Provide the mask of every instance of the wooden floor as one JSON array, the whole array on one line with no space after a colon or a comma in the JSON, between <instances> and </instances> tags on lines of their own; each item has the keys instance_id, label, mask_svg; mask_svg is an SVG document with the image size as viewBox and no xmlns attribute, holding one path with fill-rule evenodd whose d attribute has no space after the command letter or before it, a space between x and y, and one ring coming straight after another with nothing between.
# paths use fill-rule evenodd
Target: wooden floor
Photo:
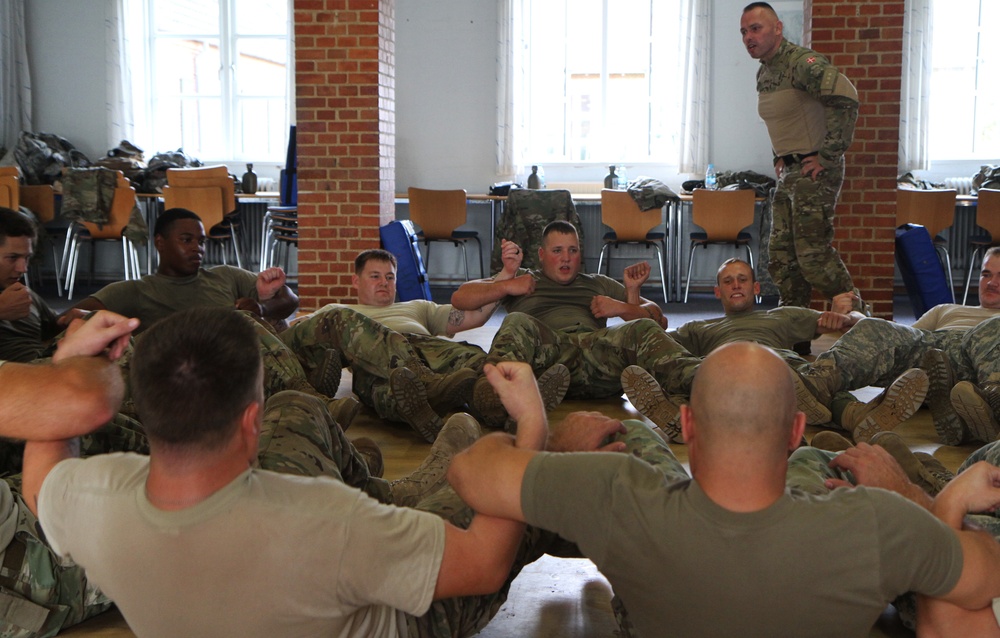
<instances>
[{"instance_id":1,"label":"wooden floor","mask_svg":"<svg viewBox=\"0 0 1000 638\"><path fill-rule=\"evenodd\" d=\"M512 586L508 600L488 627L478 635L485 638L544 638L562 636L611 638L616 636L616 626L610 606L612 592L609 584L589 560L546 557L524 569ZM428 453L430 446L407 428L383 423L370 411L363 410L347 432L349 439L367 435L377 441L383 451L386 479L400 478L416 468ZM897 429L913 449L931 453L954 471L977 446L949 447L939 444L927 409L923 410ZM550 422L557 423L571 412L579 410L598 410L616 418L643 418L625 398L605 401L566 401L550 414ZM117 611L111 611L66 631L60 635L121 637L132 635ZM871 636L910 636L890 607L872 630ZM462 339L488 348L495 328L486 327L462 333ZM350 393L350 375L346 369L338 397ZM833 340L822 338L814 342L814 354L826 349ZM674 444L673 451L682 462L687 462L686 447ZM856 393L863 399L875 396L877 389L867 388ZM811 427L806 431L809 438L820 429Z\"/></svg>"}]
</instances>

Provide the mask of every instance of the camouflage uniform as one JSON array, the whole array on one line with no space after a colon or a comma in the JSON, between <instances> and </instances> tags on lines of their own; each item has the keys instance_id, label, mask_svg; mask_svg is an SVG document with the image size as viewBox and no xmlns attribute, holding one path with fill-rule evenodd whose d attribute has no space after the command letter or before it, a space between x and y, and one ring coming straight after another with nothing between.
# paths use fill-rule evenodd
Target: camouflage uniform
<instances>
[{"instance_id":1,"label":"camouflage uniform","mask_svg":"<svg viewBox=\"0 0 1000 638\"><path fill-rule=\"evenodd\" d=\"M0 538L8 525L13 527L13 536L0 553L0 638L20 638L53 636L63 628L76 624L109 608L112 602L87 580L84 570L69 560L56 556L45 542L37 521L21 498L21 476L16 474L4 478L0 485ZM109 424L81 439L81 454L85 456L116 451L130 451L148 453L148 445L139 423L120 415ZM17 445L17 466L19 470L21 445Z\"/></svg>"},{"instance_id":2,"label":"camouflage uniform","mask_svg":"<svg viewBox=\"0 0 1000 638\"><path fill-rule=\"evenodd\" d=\"M510 574L501 589L495 594L446 599L433 602L427 613L419 617L408 616L408 633L411 637L440 638L471 635L481 630L497 612L505 600L511 584L523 566L529 564L554 547L564 548L566 543L550 532L527 526ZM625 442L628 453L638 457L663 472L667 482L687 479L688 475L683 466L672 453L659 431L638 420L627 420L623 422L627 433L614 435L613 440ZM467 528L472 519L472 510L466 507L450 487L446 487L420 502L416 508L437 514L458 527ZM629 622L622 606L620 624ZM582 556L572 544L570 554L575 557ZM561 551L560 556L570 555Z\"/></svg>"},{"instance_id":3,"label":"camouflage uniform","mask_svg":"<svg viewBox=\"0 0 1000 638\"><path fill-rule=\"evenodd\" d=\"M390 370L399 367L408 367L414 370L425 366L424 360L404 335L396 332L352 309L335 305L325 307L293 325L278 335L281 342L296 355L305 373L309 374L321 365L327 350L332 347L339 351L342 363L352 369L354 390L360 399L374 409L381 418L392 420L402 420L398 415L387 382Z\"/></svg>"},{"instance_id":4,"label":"camouflage uniform","mask_svg":"<svg viewBox=\"0 0 1000 638\"><path fill-rule=\"evenodd\" d=\"M835 207L844 176L844 154L852 140L859 106L855 89L823 56L784 40L771 60L762 62L757 74L758 112L768 127L776 162L781 157L785 164L772 199L772 225L769 243L769 271L779 288L781 305L808 306L814 285L828 298L855 289L850 275L832 244ZM815 180L801 174L802 157L817 153L823 170ZM788 120L794 116L796 126L788 126Z\"/></svg>"},{"instance_id":5,"label":"camouflage uniform","mask_svg":"<svg viewBox=\"0 0 1000 638\"><path fill-rule=\"evenodd\" d=\"M511 312L504 320L497 332L486 360L492 364L503 360L528 362L537 375L557 363L567 366L572 375L567 397L600 398L620 396L623 391L620 380L621 373L628 365L639 365L658 377L677 367L677 358L690 355L663 331L658 323L650 319L638 319L610 327L593 330L553 330L541 321L522 312Z\"/></svg>"}]
</instances>

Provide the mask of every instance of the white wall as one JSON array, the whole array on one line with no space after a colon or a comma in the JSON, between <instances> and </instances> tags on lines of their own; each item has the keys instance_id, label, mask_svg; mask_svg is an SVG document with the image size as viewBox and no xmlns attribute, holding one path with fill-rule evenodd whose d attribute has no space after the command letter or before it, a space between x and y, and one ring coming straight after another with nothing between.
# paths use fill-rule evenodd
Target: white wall
<instances>
[{"instance_id":1,"label":"white wall","mask_svg":"<svg viewBox=\"0 0 1000 638\"><path fill-rule=\"evenodd\" d=\"M410 185L437 188L465 188L470 192L482 192L499 178L495 173L495 100L496 0L396 0L396 191L404 191ZM104 23L105 7L114 0L32 0L26 4L33 89L34 130L62 135L94 160L108 151L105 108ZM751 169L770 174L770 152L763 124L756 115L754 81L757 64L743 50L738 33L739 15L745 0L715 0L712 4L711 159L719 170ZM589 168L569 168L565 175L547 171L549 181L599 181L607 171L603 165ZM641 171L630 169L629 175L646 174L675 186L688 177L661 168L644 167ZM146 149L148 156L166 149Z\"/></svg>"},{"instance_id":2,"label":"white wall","mask_svg":"<svg viewBox=\"0 0 1000 638\"><path fill-rule=\"evenodd\" d=\"M26 3L26 26L32 87L33 131L61 135L94 161L109 150L106 125L105 8L112 0L31 0Z\"/></svg>"}]
</instances>

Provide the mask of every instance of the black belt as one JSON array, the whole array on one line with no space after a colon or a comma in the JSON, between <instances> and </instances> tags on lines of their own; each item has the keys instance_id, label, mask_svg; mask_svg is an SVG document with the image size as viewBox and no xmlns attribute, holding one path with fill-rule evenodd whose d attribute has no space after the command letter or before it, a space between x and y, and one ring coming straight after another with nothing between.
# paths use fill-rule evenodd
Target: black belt
<instances>
[{"instance_id":1,"label":"black belt","mask_svg":"<svg viewBox=\"0 0 1000 638\"><path fill-rule=\"evenodd\" d=\"M803 162L801 161L806 158L814 156L819 153L815 150L814 152L803 154L790 154L776 157L782 161L785 166Z\"/></svg>"}]
</instances>

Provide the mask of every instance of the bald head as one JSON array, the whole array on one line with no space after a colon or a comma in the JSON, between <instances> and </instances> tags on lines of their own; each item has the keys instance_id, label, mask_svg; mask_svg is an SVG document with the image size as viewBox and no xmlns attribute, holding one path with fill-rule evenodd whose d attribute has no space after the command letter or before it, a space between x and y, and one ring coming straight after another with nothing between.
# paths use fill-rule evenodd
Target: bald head
<instances>
[{"instance_id":1,"label":"bald head","mask_svg":"<svg viewBox=\"0 0 1000 638\"><path fill-rule=\"evenodd\" d=\"M787 442L796 412L796 400L790 370L783 360L769 348L751 343L739 342L722 346L711 353L699 367L692 386L690 408L696 420L699 435L706 446L742 447L748 445L774 451L782 455L787 453Z\"/></svg>"}]
</instances>

